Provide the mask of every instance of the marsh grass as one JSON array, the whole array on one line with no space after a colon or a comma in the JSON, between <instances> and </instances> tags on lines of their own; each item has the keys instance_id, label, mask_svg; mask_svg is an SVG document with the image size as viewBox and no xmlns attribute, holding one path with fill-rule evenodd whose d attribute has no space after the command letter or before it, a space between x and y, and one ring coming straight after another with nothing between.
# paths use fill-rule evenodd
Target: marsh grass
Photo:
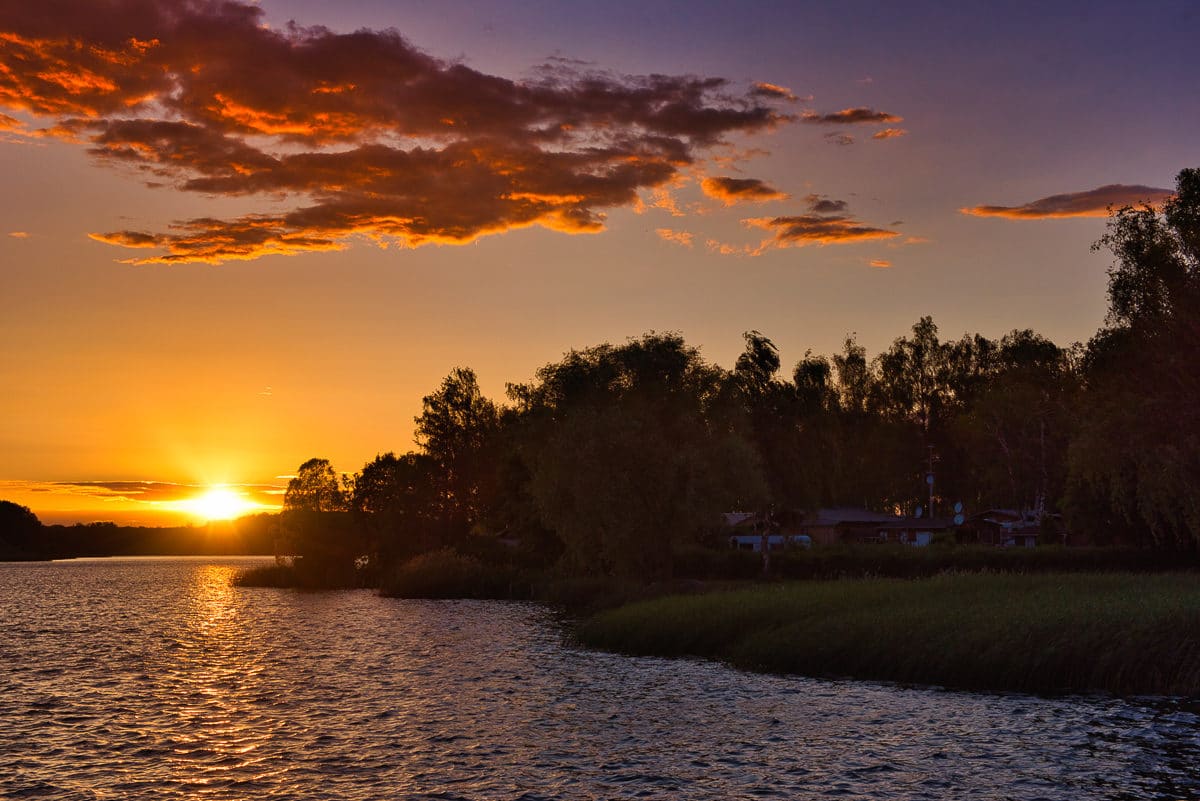
<instances>
[{"instance_id":1,"label":"marsh grass","mask_svg":"<svg viewBox=\"0 0 1200 801\"><path fill-rule=\"evenodd\" d=\"M293 587L298 586L298 580L292 565L275 563L241 570L234 577L232 582L235 586L248 587L272 587L276 588Z\"/></svg>"},{"instance_id":2,"label":"marsh grass","mask_svg":"<svg viewBox=\"0 0 1200 801\"><path fill-rule=\"evenodd\" d=\"M441 599L460 598L489 599L528 599L532 594L532 582L524 571L510 566L489 565L472 556L464 555L448 549L419 555L398 566L383 583L381 594L392 597Z\"/></svg>"},{"instance_id":3,"label":"marsh grass","mask_svg":"<svg viewBox=\"0 0 1200 801\"><path fill-rule=\"evenodd\" d=\"M651 600L600 613L578 627L578 637L586 645L635 654L719 658L741 667L765 671L930 684L969 689L1044 692L1109 692L1117 694L1200 695L1200 579L1194 574L1137 575L1133 574L947 574L916 581L881 579L791 583L710 594Z\"/></svg>"},{"instance_id":4,"label":"marsh grass","mask_svg":"<svg viewBox=\"0 0 1200 801\"><path fill-rule=\"evenodd\" d=\"M1036 548L1000 548L976 545L942 546L915 548L898 545L856 545L846 544L789 549L771 554L772 576L784 579L821 579L883 577L914 579L933 576L947 571L1016 573L1079 572L1169 572L1200 568L1196 553L1132 548L1040 546ZM762 574L762 560L760 554L726 548L700 548L695 546L681 549L676 556L675 574L700 579L756 579Z\"/></svg>"}]
</instances>

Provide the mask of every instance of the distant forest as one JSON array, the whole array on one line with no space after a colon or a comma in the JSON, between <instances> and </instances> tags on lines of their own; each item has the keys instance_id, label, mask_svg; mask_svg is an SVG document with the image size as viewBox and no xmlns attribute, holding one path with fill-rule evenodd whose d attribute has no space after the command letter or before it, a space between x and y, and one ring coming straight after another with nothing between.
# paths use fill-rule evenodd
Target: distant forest
<instances>
[{"instance_id":1,"label":"distant forest","mask_svg":"<svg viewBox=\"0 0 1200 801\"><path fill-rule=\"evenodd\" d=\"M338 476L326 459L308 460L287 489L280 531L295 552L329 562L368 558L387 566L426 551L499 537L542 564L615 575L670 576L673 554L712 531L721 512L740 510L780 517L831 505L910 512L926 498L925 476L932 454L939 514L957 500L973 511L999 507L1026 511L1089 543L1196 551L1200 536L1200 168L1179 173L1176 196L1161 209L1128 207L1115 211L1097 248L1111 250L1107 320L1087 343L1061 347L1032 330L1015 330L996 340L977 334L942 340L933 319L924 317L872 359L851 335L832 356L810 353L787 370L772 340L756 330L745 333L745 348L730 371L708 362L678 334L651 332L625 342L572 350L524 383L508 385L504 404L483 397L472 369L456 368L424 401L415 428L418 451L381 454L352 476Z\"/></svg>"}]
</instances>

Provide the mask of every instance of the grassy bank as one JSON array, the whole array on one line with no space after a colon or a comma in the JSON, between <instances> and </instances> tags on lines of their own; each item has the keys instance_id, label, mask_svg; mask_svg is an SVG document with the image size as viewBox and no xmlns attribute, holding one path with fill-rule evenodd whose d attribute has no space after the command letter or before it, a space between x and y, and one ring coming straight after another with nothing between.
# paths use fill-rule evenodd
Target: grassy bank
<instances>
[{"instance_id":1,"label":"grassy bank","mask_svg":"<svg viewBox=\"0 0 1200 801\"><path fill-rule=\"evenodd\" d=\"M1147 549L1045 546L1034 548L1000 548L976 545L939 546L916 548L893 545L852 545L846 544L787 550L771 554L771 569L773 577L785 579L892 578L924 578L947 572L1050 573L1087 572L1137 572L1158 573L1200 569L1197 553ZM692 548L680 549L675 561L675 574L697 579L756 579L762 574L761 554L724 548Z\"/></svg>"},{"instance_id":2,"label":"grassy bank","mask_svg":"<svg viewBox=\"0 0 1200 801\"><path fill-rule=\"evenodd\" d=\"M634 654L710 657L755 670L931 684L969 689L1050 692L1200 695L1200 582L1195 574L1137 575L1133 574L953 575L914 581L886 579L791 583L695 596L661 598L601 613L579 626L578 637L587 645Z\"/></svg>"}]
</instances>

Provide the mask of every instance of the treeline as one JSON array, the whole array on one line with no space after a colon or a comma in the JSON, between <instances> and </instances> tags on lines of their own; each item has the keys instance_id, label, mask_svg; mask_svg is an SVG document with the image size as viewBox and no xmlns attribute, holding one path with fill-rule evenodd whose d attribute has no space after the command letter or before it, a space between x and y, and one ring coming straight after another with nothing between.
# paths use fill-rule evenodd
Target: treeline
<instances>
[{"instance_id":1,"label":"treeline","mask_svg":"<svg viewBox=\"0 0 1200 801\"><path fill-rule=\"evenodd\" d=\"M555 566L565 573L651 578L672 576L681 552L719 543L720 512L743 510L781 521L822 506L912 511L926 496L925 473L933 455L939 506L961 500L969 512L1000 506L1052 517L1056 528L1079 542L1195 553L1200 539L1200 169L1179 174L1177 195L1162 208L1123 208L1111 216L1107 233L1096 246L1113 252L1106 323L1088 343L1062 347L1031 330L1015 330L996 340L977 334L945 340L929 316L873 358L849 335L838 354L807 354L788 370L772 340L756 330L745 333L745 348L730 370L712 364L678 334L651 332L625 342L572 350L524 383L508 385L503 404L483 397L472 369L456 368L423 402L415 427L417 451L381 454L352 476L340 476L325 459L308 460L287 488L277 532L267 523L247 551L272 547L300 556L315 583L351 583L366 570L374 582L415 556L452 548L460 556L537 570ZM56 532L53 552L121 553L135 546L108 530ZM209 553L191 534L171 541L189 552ZM21 549L0 524L0 552ZM162 543L145 552L179 553Z\"/></svg>"},{"instance_id":2,"label":"treeline","mask_svg":"<svg viewBox=\"0 0 1200 801\"><path fill-rule=\"evenodd\" d=\"M928 459L935 457L936 493L943 503L961 500L969 511L1001 506L1057 517L1066 532L1090 543L1196 551L1200 532L1200 169L1178 175L1178 194L1161 209L1127 207L1115 212L1100 243L1116 256L1109 273L1109 313L1104 325L1086 345L1060 346L1031 330L1015 330L997 340L976 334L945 340L929 316L872 359L851 335L836 355L807 354L788 371L771 339L756 330L745 334L745 349L729 371L708 362L678 334L652 332L620 344L577 349L538 370L532 382L508 385L506 404L483 397L472 370L457 368L426 398L416 422L417 452L382 455L342 480L325 459L303 464L285 495L284 530L307 561L349 570L355 559L386 568L422 552L451 547L468 554L508 550L505 558L580 573L644 577L670 577L678 549L710 537L723 510L758 511L779 518L825 505L910 510L924 497Z\"/></svg>"},{"instance_id":3,"label":"treeline","mask_svg":"<svg viewBox=\"0 0 1200 801\"><path fill-rule=\"evenodd\" d=\"M270 555L276 552L279 538L279 518L273 514L257 514L236 520L199 526L152 527L140 526L122 526L108 522L69 525L43 525L29 509L9 501L0 501L0 561L122 556L227 555Z\"/></svg>"}]
</instances>

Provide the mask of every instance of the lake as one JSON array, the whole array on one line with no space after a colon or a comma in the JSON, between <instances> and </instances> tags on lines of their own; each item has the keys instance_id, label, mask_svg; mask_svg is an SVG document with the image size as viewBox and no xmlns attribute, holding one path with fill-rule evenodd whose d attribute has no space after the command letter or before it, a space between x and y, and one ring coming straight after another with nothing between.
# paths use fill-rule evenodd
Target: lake
<instances>
[{"instance_id":1,"label":"lake","mask_svg":"<svg viewBox=\"0 0 1200 801\"><path fill-rule=\"evenodd\" d=\"M708 662L625 657L576 648L553 611L531 603L387 600L364 591L314 593L230 586L237 569L263 560L207 558L139 558L0 565L0 797L48 799L629 799L895 798L1123 799L1200 797L1200 702L1180 699L1039 698L749 674Z\"/></svg>"}]
</instances>

